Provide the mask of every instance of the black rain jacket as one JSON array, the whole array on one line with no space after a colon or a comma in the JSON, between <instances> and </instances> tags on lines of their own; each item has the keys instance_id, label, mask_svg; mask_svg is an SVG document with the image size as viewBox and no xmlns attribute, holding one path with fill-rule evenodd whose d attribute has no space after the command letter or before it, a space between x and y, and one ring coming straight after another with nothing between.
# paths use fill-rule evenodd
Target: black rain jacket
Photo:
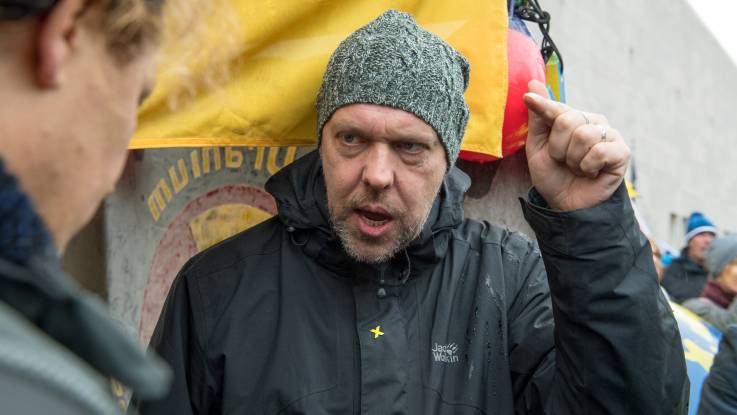
<instances>
[{"instance_id":1,"label":"black rain jacket","mask_svg":"<svg viewBox=\"0 0 737 415\"><path fill-rule=\"evenodd\" d=\"M710 372L703 385L698 410L698 415L737 415L737 325L730 325L722 334L718 352L714 357Z\"/></svg>"},{"instance_id":2,"label":"black rain jacket","mask_svg":"<svg viewBox=\"0 0 737 415\"><path fill-rule=\"evenodd\" d=\"M672 301L680 304L689 299L701 297L700 296L708 279L708 271L689 258L687 253L688 249L686 246L681 252L681 256L675 259L665 270L664 277L662 283Z\"/></svg>"},{"instance_id":3,"label":"black rain jacket","mask_svg":"<svg viewBox=\"0 0 737 415\"><path fill-rule=\"evenodd\" d=\"M658 286L649 246L637 227L623 186L601 206L568 213L548 211L533 189L531 203L523 202L524 214L538 235L541 251L525 237L493 225L463 218L462 203L470 179L455 168L446 177L422 234L387 266L358 265L347 257L329 225L319 154L312 152L276 174L265 186L278 202L278 215L192 258L174 282L150 346L171 363L177 376L169 398L140 406L143 414L664 414L685 413L688 397L688 383L679 333L671 311Z\"/></svg>"}]
</instances>

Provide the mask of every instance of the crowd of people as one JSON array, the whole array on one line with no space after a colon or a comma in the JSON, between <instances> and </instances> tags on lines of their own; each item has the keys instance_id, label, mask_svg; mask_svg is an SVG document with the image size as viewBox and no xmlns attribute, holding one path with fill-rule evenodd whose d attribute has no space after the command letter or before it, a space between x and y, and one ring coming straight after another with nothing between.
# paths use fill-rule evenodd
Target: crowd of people
<instances>
[{"instance_id":1,"label":"crowd of people","mask_svg":"<svg viewBox=\"0 0 737 415\"><path fill-rule=\"evenodd\" d=\"M277 216L197 255L181 270L172 287L147 354L109 316L103 304L78 289L60 268L59 255L119 177L139 104L151 90L161 24L161 0L0 0L0 94L11 104L0 107L0 397L5 413L111 414L119 411L106 383L113 378L134 390L132 410L147 414L267 413L548 414L683 414L688 410L689 384L677 324L657 280L649 243L638 227L623 180L631 153L617 129L601 114L578 110L548 99L545 85L533 80L523 100L529 110L529 132L525 149L533 186L521 206L538 242L493 224L464 218L462 201L470 179L455 166L469 117L464 93L470 81L470 65L461 53L417 24L411 14L390 10L348 36L331 55L316 99L318 148L278 172L265 186L279 205ZM691 217L684 254L666 269L661 283L670 296L725 327L725 343L704 389L705 411L719 412L731 404L724 396L735 357L728 354L733 327L727 327L737 280L737 242L731 237L714 238L718 231L702 214Z\"/></svg>"},{"instance_id":2,"label":"crowd of people","mask_svg":"<svg viewBox=\"0 0 737 415\"><path fill-rule=\"evenodd\" d=\"M688 219L684 246L679 256L673 259L668 266L664 264L656 244L652 243L655 263L661 277L661 284L670 300L689 309L721 331L725 330L730 325L737 323L737 302L734 301L737 294L737 235L726 235L720 236L717 227L701 212L693 212Z\"/></svg>"},{"instance_id":3,"label":"crowd of people","mask_svg":"<svg viewBox=\"0 0 737 415\"><path fill-rule=\"evenodd\" d=\"M654 261L663 290L670 301L679 304L693 312L722 333L722 339L708 377L704 384L698 413L703 415L720 414L737 414L737 300L737 235L720 235L717 227L702 212L693 212L688 219L685 236L685 244L679 255L666 264L656 243L651 240Z\"/></svg>"}]
</instances>

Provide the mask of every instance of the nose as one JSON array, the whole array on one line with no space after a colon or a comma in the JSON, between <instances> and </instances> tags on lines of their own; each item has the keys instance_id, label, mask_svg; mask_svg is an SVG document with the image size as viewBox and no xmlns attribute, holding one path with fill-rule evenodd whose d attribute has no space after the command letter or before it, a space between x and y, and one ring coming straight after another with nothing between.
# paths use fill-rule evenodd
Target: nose
<instances>
[{"instance_id":1,"label":"nose","mask_svg":"<svg viewBox=\"0 0 737 415\"><path fill-rule=\"evenodd\" d=\"M364 183L377 190L383 190L392 186L394 179L394 169L392 157L392 153L388 146L382 143L372 146L365 160L365 164L362 178Z\"/></svg>"}]
</instances>

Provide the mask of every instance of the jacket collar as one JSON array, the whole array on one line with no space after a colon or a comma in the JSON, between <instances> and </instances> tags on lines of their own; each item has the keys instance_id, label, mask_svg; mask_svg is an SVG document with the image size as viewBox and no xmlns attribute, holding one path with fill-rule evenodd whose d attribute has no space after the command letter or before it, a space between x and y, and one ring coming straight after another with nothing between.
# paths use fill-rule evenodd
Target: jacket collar
<instances>
[{"instance_id":1,"label":"jacket collar","mask_svg":"<svg viewBox=\"0 0 737 415\"><path fill-rule=\"evenodd\" d=\"M437 262L445 255L450 234L449 230L459 225L463 220L463 197L470 183L469 177L455 167L446 174L427 221L420 234L410 245L387 264L371 265L357 263L347 255L330 225L325 184L319 152L315 150L292 163L273 176L266 184L265 188L276 200L280 219L291 235L292 242L303 247L306 254L314 258L328 268L343 274L354 275L360 279L383 280L389 284L393 281L402 283L412 276L417 275Z\"/></svg>"},{"instance_id":2,"label":"jacket collar","mask_svg":"<svg viewBox=\"0 0 737 415\"><path fill-rule=\"evenodd\" d=\"M4 163L0 159L0 258L16 264L25 264L35 255L41 253L45 255L54 250L51 238L42 219L37 214L29 197L21 190L15 177L5 170Z\"/></svg>"}]
</instances>

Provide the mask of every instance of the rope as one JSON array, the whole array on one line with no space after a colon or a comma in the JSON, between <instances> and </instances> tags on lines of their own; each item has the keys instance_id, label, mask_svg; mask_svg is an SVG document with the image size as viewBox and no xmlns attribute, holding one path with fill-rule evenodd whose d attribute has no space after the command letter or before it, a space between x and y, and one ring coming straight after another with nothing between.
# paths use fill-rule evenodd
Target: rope
<instances>
[{"instance_id":1,"label":"rope","mask_svg":"<svg viewBox=\"0 0 737 415\"><path fill-rule=\"evenodd\" d=\"M551 17L549 13L541 9L538 0L515 0L515 7L514 12L521 20L537 23L540 29L543 39L541 47L541 53L546 64L550 57L554 54L559 58L561 74L563 71L564 66L562 56L551 37L549 33L550 23Z\"/></svg>"}]
</instances>

